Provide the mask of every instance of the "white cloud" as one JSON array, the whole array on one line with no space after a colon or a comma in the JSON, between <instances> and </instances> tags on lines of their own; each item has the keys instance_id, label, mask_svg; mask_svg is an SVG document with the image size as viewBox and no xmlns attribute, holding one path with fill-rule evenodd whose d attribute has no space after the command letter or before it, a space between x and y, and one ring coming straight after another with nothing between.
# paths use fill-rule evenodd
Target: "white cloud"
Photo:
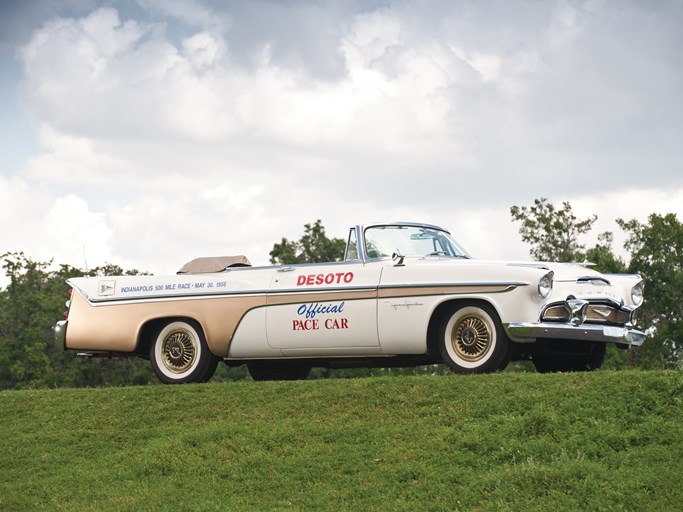
<instances>
[{"instance_id":1,"label":"white cloud","mask_svg":"<svg viewBox=\"0 0 683 512\"><path fill-rule=\"evenodd\" d=\"M27 160L19 176L0 180L3 218L22 227L20 235L7 236L0 247L23 248L37 257L47 254L80 267L83 244L91 266L109 262L156 272L172 272L194 255L244 253L257 263L266 264L271 246L282 237L299 238L303 224L321 218L330 235L344 237L351 223L393 219L411 219L445 225L476 257L528 259L508 212L512 204L526 205L542 195L557 203L568 199L577 211L600 216L596 231L615 230L614 217L643 219L657 206L682 214L682 151L671 134L681 132L681 57L669 47L683 18L675 2L651 9L628 3L618 9L610 2L495 3L490 11L475 4L424 6L402 1L356 13L318 5L237 4L226 7L198 1L140 2L152 20L131 20L110 6L81 17L52 19L39 28L19 54L24 67L22 99L35 118L42 152ZM301 31L288 37L266 14L292 20ZM250 39L241 46L237 39L251 28ZM180 19L185 32L171 29ZM317 19L327 29L315 31Z\"/></svg>"},{"instance_id":2,"label":"white cloud","mask_svg":"<svg viewBox=\"0 0 683 512\"><path fill-rule=\"evenodd\" d=\"M45 124L38 129L38 140L45 152L29 159L26 164L25 174L44 186L55 185L66 188L95 187L104 186L118 179L125 170L121 161L112 153L100 150L98 140L82 136L71 135L56 130L49 125Z\"/></svg>"},{"instance_id":3,"label":"white cloud","mask_svg":"<svg viewBox=\"0 0 683 512\"><path fill-rule=\"evenodd\" d=\"M0 216L5 220L5 227L0 234L0 246L4 252L23 252L29 257L37 261L49 261L54 259L56 263L63 263L84 268L84 249L86 249L89 259L100 264L108 261L111 254L112 233L104 214L91 211L85 200L70 193L60 198L44 188L31 186L21 179L7 180L0 178Z\"/></svg>"}]
</instances>

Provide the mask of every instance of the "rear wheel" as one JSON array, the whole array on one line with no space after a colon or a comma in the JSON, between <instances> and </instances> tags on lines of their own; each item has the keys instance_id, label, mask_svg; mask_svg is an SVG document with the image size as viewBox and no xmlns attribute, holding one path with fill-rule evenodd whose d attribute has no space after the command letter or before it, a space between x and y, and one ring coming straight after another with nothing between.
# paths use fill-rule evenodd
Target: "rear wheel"
<instances>
[{"instance_id":1,"label":"rear wheel","mask_svg":"<svg viewBox=\"0 0 683 512\"><path fill-rule=\"evenodd\" d=\"M163 383L181 383L206 382L213 376L219 359L209 351L203 332L195 322L183 320L175 320L164 325L157 331L150 349L150 359L153 371Z\"/></svg>"},{"instance_id":2,"label":"rear wheel","mask_svg":"<svg viewBox=\"0 0 683 512\"><path fill-rule=\"evenodd\" d=\"M485 373L498 371L503 369L507 366L510 356L510 343L504 332L498 315L492 307L485 303L460 303L451 309L444 315L439 333L440 351L443 360L455 373Z\"/></svg>"},{"instance_id":3,"label":"rear wheel","mask_svg":"<svg viewBox=\"0 0 683 512\"><path fill-rule=\"evenodd\" d=\"M560 372L580 372L600 369L604 361L606 350L606 344L602 343L570 342L559 340L554 342L550 340L546 342L540 342L532 355L532 361L537 371L541 373Z\"/></svg>"},{"instance_id":4,"label":"rear wheel","mask_svg":"<svg viewBox=\"0 0 683 512\"><path fill-rule=\"evenodd\" d=\"M296 380L305 380L308 376L311 370L310 366L301 364L295 364L284 362L260 362L256 363L247 363L248 372L255 381L266 381L285 380L289 381Z\"/></svg>"}]
</instances>

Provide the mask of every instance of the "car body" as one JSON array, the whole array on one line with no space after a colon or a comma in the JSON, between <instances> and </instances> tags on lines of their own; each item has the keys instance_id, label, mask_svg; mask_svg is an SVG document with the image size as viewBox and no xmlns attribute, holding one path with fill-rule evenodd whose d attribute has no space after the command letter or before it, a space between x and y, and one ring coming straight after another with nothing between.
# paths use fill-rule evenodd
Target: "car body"
<instances>
[{"instance_id":1,"label":"car body","mask_svg":"<svg viewBox=\"0 0 683 512\"><path fill-rule=\"evenodd\" d=\"M539 371L599 369L608 343L624 348L644 343L645 333L635 329L635 313L642 302L644 282L638 275L603 275L582 264L485 261L471 258L442 227L412 222L394 222L352 226L342 262L251 267L245 257L201 260L185 267L182 273L168 276L117 276L72 278L66 319L56 325L56 338L64 347L91 356L131 355L149 358L157 377L168 383L208 381L221 359L230 365L246 364L256 380L305 378L312 366L337 367L385 367L445 363L460 374L500 371L512 360L531 359Z\"/></svg>"}]
</instances>

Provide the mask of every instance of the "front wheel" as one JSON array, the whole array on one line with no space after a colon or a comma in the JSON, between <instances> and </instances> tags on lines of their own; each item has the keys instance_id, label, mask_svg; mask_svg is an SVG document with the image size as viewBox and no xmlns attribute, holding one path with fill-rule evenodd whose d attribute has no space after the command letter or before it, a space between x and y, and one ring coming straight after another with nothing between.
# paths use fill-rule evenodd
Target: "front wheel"
<instances>
[{"instance_id":1,"label":"front wheel","mask_svg":"<svg viewBox=\"0 0 683 512\"><path fill-rule=\"evenodd\" d=\"M180 320L175 320L164 325L157 331L150 349L150 359L153 371L162 382L171 384L176 383L183 383L206 382L213 376L219 359L209 351L203 332L195 322Z\"/></svg>"},{"instance_id":2,"label":"front wheel","mask_svg":"<svg viewBox=\"0 0 683 512\"><path fill-rule=\"evenodd\" d=\"M256 362L247 364L247 368L250 375L255 381L267 381L284 380L288 381L299 380L305 380L308 376L311 370L310 366L302 364L282 362Z\"/></svg>"},{"instance_id":3,"label":"front wheel","mask_svg":"<svg viewBox=\"0 0 683 512\"><path fill-rule=\"evenodd\" d=\"M552 340L545 342L539 342L532 355L532 361L536 369L540 373L563 372L577 372L592 371L600 369L605 359L606 347L605 343L596 343L576 342L560 340Z\"/></svg>"},{"instance_id":4,"label":"front wheel","mask_svg":"<svg viewBox=\"0 0 683 512\"><path fill-rule=\"evenodd\" d=\"M440 351L443 360L455 373L487 373L502 370L507 366L510 356L510 343L503 330L501 322L495 310L487 304L475 303L461 303L452 308L444 315L439 333Z\"/></svg>"}]
</instances>

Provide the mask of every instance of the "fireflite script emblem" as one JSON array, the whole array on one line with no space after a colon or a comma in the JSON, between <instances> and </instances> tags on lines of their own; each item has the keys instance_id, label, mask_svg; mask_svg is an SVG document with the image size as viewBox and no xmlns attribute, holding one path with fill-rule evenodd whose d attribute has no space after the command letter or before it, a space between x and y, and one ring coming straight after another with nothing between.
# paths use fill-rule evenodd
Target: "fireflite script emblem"
<instances>
[{"instance_id":1,"label":"fireflite script emblem","mask_svg":"<svg viewBox=\"0 0 683 512\"><path fill-rule=\"evenodd\" d=\"M408 310L412 307L420 306L424 306L422 302L415 301L411 302L402 302L396 303L388 301L384 302L388 304L396 311L397 311L399 307L403 307L407 309Z\"/></svg>"}]
</instances>

